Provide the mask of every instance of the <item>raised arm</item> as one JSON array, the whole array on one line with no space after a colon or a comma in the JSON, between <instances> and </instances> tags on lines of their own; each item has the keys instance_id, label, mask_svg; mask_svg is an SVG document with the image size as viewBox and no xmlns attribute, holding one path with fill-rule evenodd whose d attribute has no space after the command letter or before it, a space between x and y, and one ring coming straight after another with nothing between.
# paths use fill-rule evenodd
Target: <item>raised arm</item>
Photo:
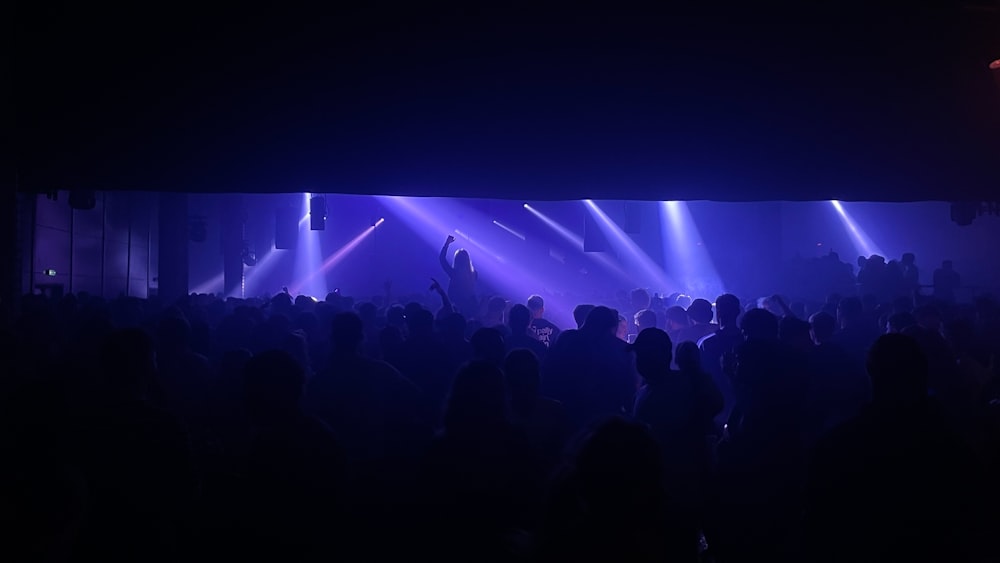
<instances>
[{"instance_id":1,"label":"raised arm","mask_svg":"<svg viewBox=\"0 0 1000 563\"><path fill-rule=\"evenodd\" d=\"M442 308L439 313L439 317L445 315L455 312L453 306L444 289L436 279L432 278L432 284L429 288L438 294L442 301Z\"/></svg>"},{"instance_id":2,"label":"raised arm","mask_svg":"<svg viewBox=\"0 0 1000 563\"><path fill-rule=\"evenodd\" d=\"M440 265L450 278L453 274L453 267L447 263L447 253L451 244L455 242L455 236L449 235L446 240L444 245L440 251L439 258Z\"/></svg>"}]
</instances>

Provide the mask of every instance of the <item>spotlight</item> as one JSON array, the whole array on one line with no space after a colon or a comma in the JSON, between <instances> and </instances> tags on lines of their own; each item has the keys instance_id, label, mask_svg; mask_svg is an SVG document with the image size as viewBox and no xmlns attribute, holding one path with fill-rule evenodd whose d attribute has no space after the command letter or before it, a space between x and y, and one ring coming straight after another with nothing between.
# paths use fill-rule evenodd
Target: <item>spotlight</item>
<instances>
[{"instance_id":1,"label":"spotlight","mask_svg":"<svg viewBox=\"0 0 1000 563\"><path fill-rule=\"evenodd\" d=\"M327 215L327 210L325 197L321 196L315 196L310 199L310 226L311 230L325 230Z\"/></svg>"}]
</instances>

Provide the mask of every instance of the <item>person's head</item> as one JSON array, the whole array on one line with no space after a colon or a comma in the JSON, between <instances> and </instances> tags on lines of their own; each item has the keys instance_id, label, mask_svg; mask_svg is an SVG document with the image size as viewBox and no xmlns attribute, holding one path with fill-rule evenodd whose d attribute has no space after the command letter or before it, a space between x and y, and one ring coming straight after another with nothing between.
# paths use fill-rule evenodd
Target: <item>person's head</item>
<instances>
[{"instance_id":1,"label":"person's head","mask_svg":"<svg viewBox=\"0 0 1000 563\"><path fill-rule=\"evenodd\" d=\"M919 404L927 397L928 374L929 370L927 358L918 342L911 337L900 334L887 334L880 337L870 349L867 360L867 367L872 387L872 401L874 406L887 408L911 406Z\"/></svg>"},{"instance_id":2,"label":"person's head","mask_svg":"<svg viewBox=\"0 0 1000 563\"><path fill-rule=\"evenodd\" d=\"M469 252L465 249L458 249L454 255L454 265L453 267L456 272L465 272L470 274L474 272L474 270Z\"/></svg>"},{"instance_id":3,"label":"person's head","mask_svg":"<svg viewBox=\"0 0 1000 563\"><path fill-rule=\"evenodd\" d=\"M258 423L273 423L293 417L299 412L299 403L305 381L304 372L298 362L285 351L271 350L262 353L250 359L244 369L244 378L245 400L249 415Z\"/></svg>"},{"instance_id":4,"label":"person's head","mask_svg":"<svg viewBox=\"0 0 1000 563\"><path fill-rule=\"evenodd\" d=\"M503 324L503 318L507 305L507 301L502 297L495 296L495 297L490 298L487 304L487 313L490 321L492 322L496 321L499 324Z\"/></svg>"},{"instance_id":5,"label":"person's head","mask_svg":"<svg viewBox=\"0 0 1000 563\"><path fill-rule=\"evenodd\" d=\"M630 298L630 302L632 309L636 311L649 308L650 304L650 294L644 289L638 288L631 291Z\"/></svg>"},{"instance_id":6,"label":"person's head","mask_svg":"<svg viewBox=\"0 0 1000 563\"><path fill-rule=\"evenodd\" d=\"M811 334L811 324L807 322L794 317L783 317L779 322L779 340L783 343L795 349L801 350L806 349L812 346L813 342Z\"/></svg>"},{"instance_id":7,"label":"person's head","mask_svg":"<svg viewBox=\"0 0 1000 563\"><path fill-rule=\"evenodd\" d=\"M524 402L538 397L540 389L540 367L539 360L532 351L525 349L515 349L508 354L504 362L503 369L506 379L508 390L514 403Z\"/></svg>"},{"instance_id":8,"label":"person's head","mask_svg":"<svg viewBox=\"0 0 1000 563\"><path fill-rule=\"evenodd\" d=\"M544 314L544 301L542 297L538 295L531 295L527 301L527 307L531 313L533 319L543 318Z\"/></svg>"},{"instance_id":9,"label":"person's head","mask_svg":"<svg viewBox=\"0 0 1000 563\"><path fill-rule=\"evenodd\" d=\"M434 314L425 309L421 308L407 313L406 322L411 336L427 337L433 334L434 320Z\"/></svg>"},{"instance_id":10,"label":"person's head","mask_svg":"<svg viewBox=\"0 0 1000 563\"><path fill-rule=\"evenodd\" d=\"M512 307L508 315L508 323L512 334L517 335L522 335L526 333L531 321L531 312L525 305L518 304Z\"/></svg>"},{"instance_id":11,"label":"person's head","mask_svg":"<svg viewBox=\"0 0 1000 563\"><path fill-rule=\"evenodd\" d=\"M645 309L635 314L634 322L639 332L648 328L657 328L657 318L655 312L649 309Z\"/></svg>"},{"instance_id":12,"label":"person's head","mask_svg":"<svg viewBox=\"0 0 1000 563\"><path fill-rule=\"evenodd\" d=\"M707 324L711 323L713 314L712 306L710 302L704 299L695 299L687 309L688 316L693 324Z\"/></svg>"},{"instance_id":13,"label":"person's head","mask_svg":"<svg viewBox=\"0 0 1000 563\"><path fill-rule=\"evenodd\" d=\"M618 313L618 323L615 334L617 338L624 341L627 340L629 330L628 325L628 321L626 317Z\"/></svg>"},{"instance_id":14,"label":"person's head","mask_svg":"<svg viewBox=\"0 0 1000 563\"><path fill-rule=\"evenodd\" d=\"M813 341L818 345L828 342L832 339L836 331L836 320L831 314L824 312L819 312L812 315L809 320L810 326L810 330Z\"/></svg>"},{"instance_id":15,"label":"person's head","mask_svg":"<svg viewBox=\"0 0 1000 563\"><path fill-rule=\"evenodd\" d=\"M662 497L658 494L662 486L663 465L662 450L645 426L616 417L597 426L585 439L575 459L575 472L580 484L579 493L591 512L609 517L619 514L650 514L659 504Z\"/></svg>"},{"instance_id":16,"label":"person's head","mask_svg":"<svg viewBox=\"0 0 1000 563\"><path fill-rule=\"evenodd\" d=\"M634 343L630 346L630 350L635 353L636 368L640 375L649 380L662 377L670 371L673 351L673 344L668 334L664 331L657 328L648 328L639 333Z\"/></svg>"},{"instance_id":17,"label":"person's head","mask_svg":"<svg viewBox=\"0 0 1000 563\"><path fill-rule=\"evenodd\" d=\"M690 326L688 314L686 310L682 307L674 305L666 309L665 314L666 326L667 330L673 332Z\"/></svg>"},{"instance_id":18,"label":"person's head","mask_svg":"<svg viewBox=\"0 0 1000 563\"><path fill-rule=\"evenodd\" d=\"M342 312L334 315L331 325L331 338L334 352L341 354L357 354L364 337L364 329L362 320L358 315L352 312Z\"/></svg>"},{"instance_id":19,"label":"person's head","mask_svg":"<svg viewBox=\"0 0 1000 563\"><path fill-rule=\"evenodd\" d=\"M470 343L473 349L474 358L478 361L486 362L498 367L503 361L505 353L505 343L502 334L497 330L493 328L479 328L472 336Z\"/></svg>"},{"instance_id":20,"label":"person's head","mask_svg":"<svg viewBox=\"0 0 1000 563\"><path fill-rule=\"evenodd\" d=\"M156 358L153 340L141 329L126 329L111 333L105 340L100 356L104 375L104 381L108 391L114 395L137 399L144 399L155 377L156 369Z\"/></svg>"},{"instance_id":21,"label":"person's head","mask_svg":"<svg viewBox=\"0 0 1000 563\"><path fill-rule=\"evenodd\" d=\"M584 326L584 325L590 313L595 307L594 305L586 304L580 304L575 307L573 311L573 316L579 330Z\"/></svg>"},{"instance_id":22,"label":"person's head","mask_svg":"<svg viewBox=\"0 0 1000 563\"><path fill-rule=\"evenodd\" d=\"M619 323L619 315L613 310L604 306L596 306L589 312L583 325L581 331L592 336L603 334L616 335Z\"/></svg>"},{"instance_id":23,"label":"person's head","mask_svg":"<svg viewBox=\"0 0 1000 563\"><path fill-rule=\"evenodd\" d=\"M745 338L749 341L773 341L778 339L779 325L777 317L768 311L763 309L752 309L743 316L740 326Z\"/></svg>"},{"instance_id":24,"label":"person's head","mask_svg":"<svg viewBox=\"0 0 1000 563\"><path fill-rule=\"evenodd\" d=\"M730 294L723 294L716 299L716 317L718 322L721 327L728 327L735 326L738 318L741 312L741 307L739 299L735 296Z\"/></svg>"},{"instance_id":25,"label":"person's head","mask_svg":"<svg viewBox=\"0 0 1000 563\"><path fill-rule=\"evenodd\" d=\"M924 305L914 310L913 315L918 325L925 329L936 332L940 331L942 327L942 316L940 310L936 307L932 305Z\"/></svg>"},{"instance_id":26,"label":"person's head","mask_svg":"<svg viewBox=\"0 0 1000 563\"><path fill-rule=\"evenodd\" d=\"M366 302L361 304L357 307L358 313L363 322L367 326L374 326L376 323L378 310L375 304L371 302Z\"/></svg>"},{"instance_id":27,"label":"person's head","mask_svg":"<svg viewBox=\"0 0 1000 563\"><path fill-rule=\"evenodd\" d=\"M458 313L451 313L443 318L440 323L443 334L450 340L464 340L467 323L465 317Z\"/></svg>"},{"instance_id":28,"label":"person's head","mask_svg":"<svg viewBox=\"0 0 1000 563\"><path fill-rule=\"evenodd\" d=\"M158 324L156 336L161 350L171 350L186 349L190 347L192 335L192 330L190 324L183 317L170 315L162 318Z\"/></svg>"},{"instance_id":29,"label":"person's head","mask_svg":"<svg viewBox=\"0 0 1000 563\"><path fill-rule=\"evenodd\" d=\"M907 312L898 312L889 316L886 329L888 333L900 333L909 328L917 325L917 321L911 313Z\"/></svg>"},{"instance_id":30,"label":"person's head","mask_svg":"<svg viewBox=\"0 0 1000 563\"><path fill-rule=\"evenodd\" d=\"M901 258L901 263L905 265L911 265L915 263L915 255L912 253L904 253Z\"/></svg>"},{"instance_id":31,"label":"person's head","mask_svg":"<svg viewBox=\"0 0 1000 563\"><path fill-rule=\"evenodd\" d=\"M942 263L942 268L945 270L952 270L953 268L953 261L951 260L944 260Z\"/></svg>"},{"instance_id":32,"label":"person's head","mask_svg":"<svg viewBox=\"0 0 1000 563\"><path fill-rule=\"evenodd\" d=\"M841 328L845 328L854 326L861 322L864 316L864 309L863 302L858 297L849 297L840 301L837 310L838 322Z\"/></svg>"},{"instance_id":33,"label":"person's head","mask_svg":"<svg viewBox=\"0 0 1000 563\"><path fill-rule=\"evenodd\" d=\"M473 361L462 367L455 376L445 408L444 425L446 433L453 434L474 433L502 428L507 423L507 393L504 376L496 364L482 361Z\"/></svg>"},{"instance_id":34,"label":"person's head","mask_svg":"<svg viewBox=\"0 0 1000 563\"><path fill-rule=\"evenodd\" d=\"M676 364L681 371L688 372L696 372L701 370L701 352L696 343L690 341L686 341L678 344L676 355Z\"/></svg>"},{"instance_id":35,"label":"person's head","mask_svg":"<svg viewBox=\"0 0 1000 563\"><path fill-rule=\"evenodd\" d=\"M393 326L402 329L405 325L405 309L398 305L393 305L386 311L386 321L389 326Z\"/></svg>"}]
</instances>

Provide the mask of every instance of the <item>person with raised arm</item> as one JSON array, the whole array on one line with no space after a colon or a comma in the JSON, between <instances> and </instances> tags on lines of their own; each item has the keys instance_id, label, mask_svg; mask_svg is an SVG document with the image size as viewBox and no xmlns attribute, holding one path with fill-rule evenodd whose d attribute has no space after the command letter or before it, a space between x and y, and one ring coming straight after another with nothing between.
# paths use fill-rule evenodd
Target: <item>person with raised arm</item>
<instances>
[{"instance_id":1,"label":"person with raised arm","mask_svg":"<svg viewBox=\"0 0 1000 563\"><path fill-rule=\"evenodd\" d=\"M472 265L471 258L467 250L459 249L454 253L453 264L448 263L447 254L450 247L455 241L455 237L449 234L439 254L439 263L449 278L448 295L453 306L467 318L474 318L478 316L478 303L475 296L478 274Z\"/></svg>"}]
</instances>

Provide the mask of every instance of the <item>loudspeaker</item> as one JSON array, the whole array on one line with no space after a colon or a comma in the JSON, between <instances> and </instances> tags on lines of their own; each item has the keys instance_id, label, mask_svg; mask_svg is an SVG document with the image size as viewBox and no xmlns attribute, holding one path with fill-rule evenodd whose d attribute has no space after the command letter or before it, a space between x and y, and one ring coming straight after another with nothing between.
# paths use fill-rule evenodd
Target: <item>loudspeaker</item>
<instances>
[{"instance_id":1,"label":"loudspeaker","mask_svg":"<svg viewBox=\"0 0 1000 563\"><path fill-rule=\"evenodd\" d=\"M327 212L325 196L313 196L310 201L310 226L311 230L324 230L326 225Z\"/></svg>"},{"instance_id":2,"label":"loudspeaker","mask_svg":"<svg viewBox=\"0 0 1000 563\"><path fill-rule=\"evenodd\" d=\"M276 249L293 249L297 246L298 226L298 217L295 209L291 207L281 207L276 210L275 230L274 245Z\"/></svg>"},{"instance_id":3,"label":"loudspeaker","mask_svg":"<svg viewBox=\"0 0 1000 563\"><path fill-rule=\"evenodd\" d=\"M604 233L593 216L589 211L585 211L584 240L584 252L607 252L609 245Z\"/></svg>"},{"instance_id":4,"label":"loudspeaker","mask_svg":"<svg viewBox=\"0 0 1000 563\"><path fill-rule=\"evenodd\" d=\"M95 208L96 204L96 192L89 190L71 190L69 196L69 204L72 209L81 210L91 210Z\"/></svg>"}]
</instances>

